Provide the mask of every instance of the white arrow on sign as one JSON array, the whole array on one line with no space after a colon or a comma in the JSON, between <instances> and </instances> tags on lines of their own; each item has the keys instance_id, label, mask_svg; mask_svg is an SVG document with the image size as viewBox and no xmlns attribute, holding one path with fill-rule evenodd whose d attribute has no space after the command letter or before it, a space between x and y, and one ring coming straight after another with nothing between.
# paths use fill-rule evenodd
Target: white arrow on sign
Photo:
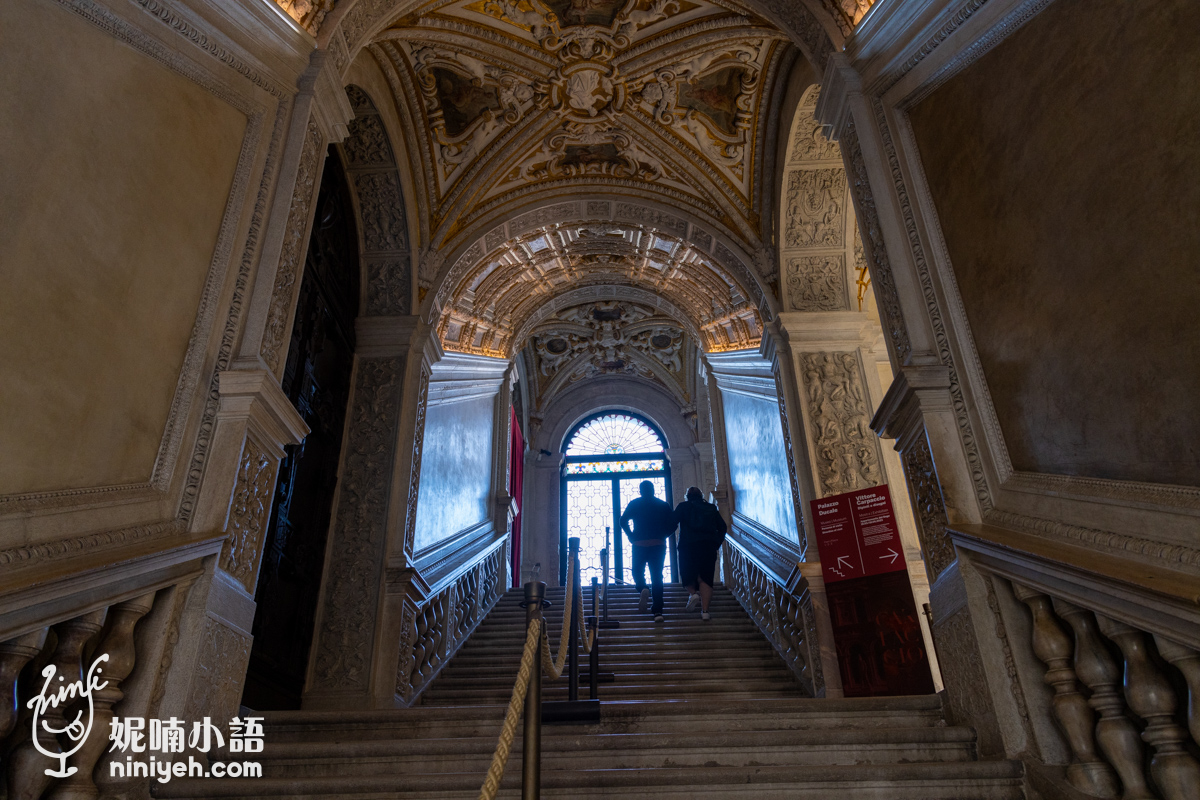
<instances>
[{"instance_id":1,"label":"white arrow on sign","mask_svg":"<svg viewBox=\"0 0 1200 800\"><path fill-rule=\"evenodd\" d=\"M850 570L854 570L854 565L850 562L847 561L845 556L838 556L838 566L843 569Z\"/></svg>"},{"instance_id":2,"label":"white arrow on sign","mask_svg":"<svg viewBox=\"0 0 1200 800\"><path fill-rule=\"evenodd\" d=\"M890 559L890 563L894 564L896 559L899 557L899 553L890 548L889 547ZM889 555L882 555L878 558L885 559L889 559Z\"/></svg>"}]
</instances>

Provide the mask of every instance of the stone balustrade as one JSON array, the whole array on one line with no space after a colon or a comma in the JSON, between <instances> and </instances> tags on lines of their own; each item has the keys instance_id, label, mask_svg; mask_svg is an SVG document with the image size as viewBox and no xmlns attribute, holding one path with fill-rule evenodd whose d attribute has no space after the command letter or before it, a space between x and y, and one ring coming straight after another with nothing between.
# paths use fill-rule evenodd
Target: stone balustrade
<instances>
[{"instance_id":1,"label":"stone balustrade","mask_svg":"<svg viewBox=\"0 0 1200 800\"><path fill-rule=\"evenodd\" d=\"M814 609L807 581L797 574L795 582L781 579L757 560L750 548L735 535L730 535L722 546L724 582L796 675L811 697L823 696L824 690L823 670L816 643L817 639Z\"/></svg>"},{"instance_id":2,"label":"stone balustrade","mask_svg":"<svg viewBox=\"0 0 1200 800\"><path fill-rule=\"evenodd\" d=\"M413 624L407 627L400 643L401 652L397 676L396 695L410 704L432 680L488 613L504 592L507 573L506 565L507 541L506 537L492 543L469 559L462 567L432 590L429 597L416 609Z\"/></svg>"},{"instance_id":3,"label":"stone balustrade","mask_svg":"<svg viewBox=\"0 0 1200 800\"><path fill-rule=\"evenodd\" d=\"M1067 562L1060 553L1039 553L1041 543L1012 541L1014 536L974 525L978 530L951 533L961 552L970 550L972 562L997 588L1029 609L1026 631L1009 637L1012 647L1032 654L1044 670L1042 681L1052 690L1041 704L1031 699L1028 712L1052 720L1066 745L1065 782L1085 796L1129 800L1194 800L1200 796L1200 764L1195 755L1200 744L1200 633L1195 612L1195 589L1154 567L1106 564L1104 557ZM1023 543L1030 549L1013 549Z\"/></svg>"},{"instance_id":4,"label":"stone balustrade","mask_svg":"<svg viewBox=\"0 0 1200 800\"><path fill-rule=\"evenodd\" d=\"M208 537L128 548L108 559L63 559L79 569L59 566L32 571L13 570L11 583L0 594L0 757L3 761L8 800L73 799L126 796L128 789L121 778L111 779L106 765L113 717L154 717L165 694L173 652L188 595L199 579L211 574L224 537ZM89 697L73 693L61 704L40 704L34 700L80 681L86 686L92 668L99 668ZM78 714L81 727L53 736L47 730L67 730ZM65 763L45 752L66 754ZM49 775L65 765L64 777Z\"/></svg>"}]
</instances>

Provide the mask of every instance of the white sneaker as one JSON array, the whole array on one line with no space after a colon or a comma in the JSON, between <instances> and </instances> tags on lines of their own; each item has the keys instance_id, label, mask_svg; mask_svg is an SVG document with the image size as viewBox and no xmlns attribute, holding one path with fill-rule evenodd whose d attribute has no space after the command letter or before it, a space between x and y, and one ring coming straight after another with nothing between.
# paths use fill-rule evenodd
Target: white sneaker
<instances>
[{"instance_id":1,"label":"white sneaker","mask_svg":"<svg viewBox=\"0 0 1200 800\"><path fill-rule=\"evenodd\" d=\"M693 612L699 608L700 602L700 598L699 594L692 594L689 598L685 607L685 611L689 612Z\"/></svg>"},{"instance_id":2,"label":"white sneaker","mask_svg":"<svg viewBox=\"0 0 1200 800\"><path fill-rule=\"evenodd\" d=\"M711 615L707 612L702 612L701 617L703 621L710 621L711 619Z\"/></svg>"},{"instance_id":3,"label":"white sneaker","mask_svg":"<svg viewBox=\"0 0 1200 800\"><path fill-rule=\"evenodd\" d=\"M655 616L654 621L657 623L663 623L665 620L664 616L660 614L660 615Z\"/></svg>"},{"instance_id":4,"label":"white sneaker","mask_svg":"<svg viewBox=\"0 0 1200 800\"><path fill-rule=\"evenodd\" d=\"M650 595L650 590L646 588L641 590L639 604L639 612L644 613L648 610Z\"/></svg>"}]
</instances>

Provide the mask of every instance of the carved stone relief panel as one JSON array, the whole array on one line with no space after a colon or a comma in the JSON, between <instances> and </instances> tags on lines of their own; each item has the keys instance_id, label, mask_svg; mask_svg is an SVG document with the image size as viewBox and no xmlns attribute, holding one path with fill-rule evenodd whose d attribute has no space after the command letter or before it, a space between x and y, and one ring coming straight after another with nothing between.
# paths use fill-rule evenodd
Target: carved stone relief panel
<instances>
[{"instance_id":1,"label":"carved stone relief panel","mask_svg":"<svg viewBox=\"0 0 1200 800\"><path fill-rule=\"evenodd\" d=\"M248 593L254 594L256 582L273 494L277 460L266 452L255 440L253 436L249 436L245 443L237 475L227 529L228 536L220 556L220 567L243 585Z\"/></svg>"},{"instance_id":2,"label":"carved stone relief panel","mask_svg":"<svg viewBox=\"0 0 1200 800\"><path fill-rule=\"evenodd\" d=\"M941 490L926 437L920 434L903 453L904 464L910 495L916 508L919 534L929 581L934 582L946 567L957 558L953 544L946 533L947 518Z\"/></svg>"},{"instance_id":3,"label":"carved stone relief panel","mask_svg":"<svg viewBox=\"0 0 1200 800\"><path fill-rule=\"evenodd\" d=\"M208 716L216 720L228 720L237 713L250 652L250 637L233 629L210 616L206 616L199 655L186 707L185 718L196 720Z\"/></svg>"},{"instance_id":4,"label":"carved stone relief panel","mask_svg":"<svg viewBox=\"0 0 1200 800\"><path fill-rule=\"evenodd\" d=\"M405 315L410 313L411 299L411 269L410 260L403 258L387 258L377 261L369 261L367 265L367 315Z\"/></svg>"},{"instance_id":5,"label":"carved stone relief panel","mask_svg":"<svg viewBox=\"0 0 1200 800\"><path fill-rule=\"evenodd\" d=\"M334 538L324 580L324 600L316 650L314 681L317 688L358 689L365 688L375 627L375 610L384 541L404 362L402 358L360 359L354 383L346 448L332 534Z\"/></svg>"},{"instance_id":6,"label":"carved stone relief panel","mask_svg":"<svg viewBox=\"0 0 1200 800\"><path fill-rule=\"evenodd\" d=\"M857 351L804 353L799 356L802 383L806 396L813 448L816 458L820 482L826 496L876 486L883 482L877 440L869 425L871 411Z\"/></svg>"},{"instance_id":7,"label":"carved stone relief panel","mask_svg":"<svg viewBox=\"0 0 1200 800\"><path fill-rule=\"evenodd\" d=\"M359 199L364 248L367 252L401 250L406 247L406 232L404 228L403 202L397 172L382 172L360 173L355 176L355 184Z\"/></svg>"},{"instance_id":8,"label":"carved stone relief panel","mask_svg":"<svg viewBox=\"0 0 1200 800\"><path fill-rule=\"evenodd\" d=\"M778 366L773 371L773 375L776 386L779 411L781 420L784 448L788 471L793 502L800 553L802 557L807 551L807 538L798 481L785 393L784 384Z\"/></svg>"},{"instance_id":9,"label":"carved stone relief panel","mask_svg":"<svg viewBox=\"0 0 1200 800\"><path fill-rule=\"evenodd\" d=\"M784 230L784 240L786 248L808 247L812 246L839 247L844 244L844 216L847 183L844 169L793 170L788 173L785 203L787 217Z\"/></svg>"},{"instance_id":10,"label":"carved stone relief panel","mask_svg":"<svg viewBox=\"0 0 1200 800\"><path fill-rule=\"evenodd\" d=\"M797 311L836 311L849 310L846 285L846 270L843 256L839 254L809 256L795 256L788 258L786 269L787 295L790 307Z\"/></svg>"},{"instance_id":11,"label":"carved stone relief panel","mask_svg":"<svg viewBox=\"0 0 1200 800\"><path fill-rule=\"evenodd\" d=\"M980 754L995 755L1003 753L1003 745L994 711L987 697L987 679L971 622L969 609L965 606L947 618L938 622L933 628L932 633L936 646L941 672L947 688L950 721L954 724L972 726L976 729Z\"/></svg>"},{"instance_id":12,"label":"carved stone relief panel","mask_svg":"<svg viewBox=\"0 0 1200 800\"><path fill-rule=\"evenodd\" d=\"M358 86L349 86L346 90L356 115L349 125L350 134L342 145L348 175L358 198L362 245L366 277L366 314L371 315L405 315L412 312L412 260L405 203L393 150L383 121L370 97Z\"/></svg>"}]
</instances>

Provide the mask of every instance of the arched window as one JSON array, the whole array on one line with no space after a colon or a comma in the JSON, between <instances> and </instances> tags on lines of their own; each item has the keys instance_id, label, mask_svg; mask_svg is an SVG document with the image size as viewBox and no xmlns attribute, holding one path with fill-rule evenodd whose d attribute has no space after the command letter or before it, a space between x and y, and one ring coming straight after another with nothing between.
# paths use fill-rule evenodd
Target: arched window
<instances>
[{"instance_id":1,"label":"arched window","mask_svg":"<svg viewBox=\"0 0 1200 800\"><path fill-rule=\"evenodd\" d=\"M622 510L638 493L638 484L647 479L655 486L655 495L668 503L672 501L669 464L665 451L668 443L656 426L640 416L625 412L602 412L583 419L565 438L562 474L562 523L560 571L565 580L567 538L576 536L581 539L580 560L585 581L600 571L600 550L610 548L610 567L614 581L623 582L626 576L626 545L617 525ZM664 576L669 582L675 560L674 547Z\"/></svg>"},{"instance_id":2,"label":"arched window","mask_svg":"<svg viewBox=\"0 0 1200 800\"><path fill-rule=\"evenodd\" d=\"M662 452L666 445L656 430L640 418L624 413L608 413L589 419L578 426L569 438L565 454L569 456L637 454Z\"/></svg>"}]
</instances>

